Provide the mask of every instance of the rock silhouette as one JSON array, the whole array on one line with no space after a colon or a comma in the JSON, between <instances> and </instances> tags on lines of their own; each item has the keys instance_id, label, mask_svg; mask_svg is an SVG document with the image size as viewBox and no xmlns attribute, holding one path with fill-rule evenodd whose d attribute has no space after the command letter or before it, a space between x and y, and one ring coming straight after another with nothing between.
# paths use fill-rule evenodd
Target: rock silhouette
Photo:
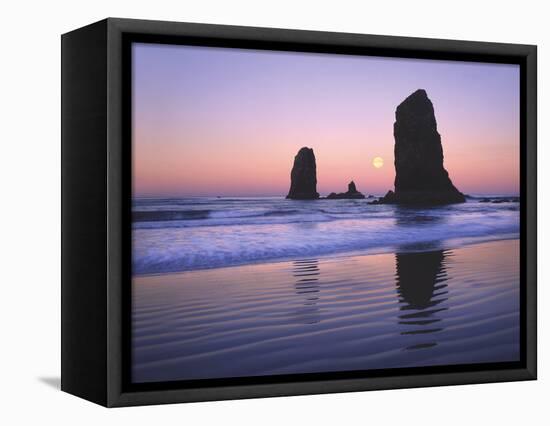
<instances>
[{"instance_id":1,"label":"rock silhouette","mask_svg":"<svg viewBox=\"0 0 550 426\"><path fill-rule=\"evenodd\" d=\"M314 153L312 148L302 147L295 157L293 167L291 173L291 184L289 192L286 198L298 200L311 200L320 198L316 188L317 181L316 176L316 162Z\"/></svg>"},{"instance_id":2,"label":"rock silhouette","mask_svg":"<svg viewBox=\"0 0 550 426\"><path fill-rule=\"evenodd\" d=\"M348 191L344 193L332 193L330 194L325 198L330 199L364 199L365 197L361 192L357 191L355 183L352 180L348 185Z\"/></svg>"},{"instance_id":3,"label":"rock silhouette","mask_svg":"<svg viewBox=\"0 0 550 426\"><path fill-rule=\"evenodd\" d=\"M394 124L394 133L395 143L394 150L396 175L394 184L396 192L390 191L377 203L420 204L445 204L465 202L465 197L452 183L443 165L443 152L440 135L437 130L437 126L432 103L423 89L419 89L404 100L396 109L396 120Z\"/></svg>"}]
</instances>

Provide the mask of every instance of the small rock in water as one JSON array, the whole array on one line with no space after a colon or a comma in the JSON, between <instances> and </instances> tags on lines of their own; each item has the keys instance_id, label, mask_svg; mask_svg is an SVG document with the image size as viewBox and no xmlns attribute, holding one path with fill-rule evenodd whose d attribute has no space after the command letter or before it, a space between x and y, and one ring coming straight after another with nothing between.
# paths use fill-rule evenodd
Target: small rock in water
<instances>
[{"instance_id":1,"label":"small rock in water","mask_svg":"<svg viewBox=\"0 0 550 426\"><path fill-rule=\"evenodd\" d=\"M325 198L330 199L364 199L365 197L361 192L357 191L355 183L352 180L348 185L348 191L344 193L332 193L330 194Z\"/></svg>"}]
</instances>

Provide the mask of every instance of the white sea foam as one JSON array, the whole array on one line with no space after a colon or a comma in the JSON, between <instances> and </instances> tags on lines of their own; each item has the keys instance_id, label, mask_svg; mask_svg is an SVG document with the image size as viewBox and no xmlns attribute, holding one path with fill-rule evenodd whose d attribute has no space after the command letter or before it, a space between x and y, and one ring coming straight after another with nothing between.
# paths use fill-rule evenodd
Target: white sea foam
<instances>
[{"instance_id":1,"label":"white sea foam","mask_svg":"<svg viewBox=\"0 0 550 426\"><path fill-rule=\"evenodd\" d=\"M361 251L373 252L414 250L426 245L464 244L470 240L490 240L517 237L519 233L519 202L481 203L475 199L463 204L432 208L407 208L385 205L369 205L367 200L338 200L294 201L277 198L246 198L240 199L190 198L186 199L135 199L133 209L133 274L146 274L182 271L306 257L322 256Z\"/></svg>"}]
</instances>

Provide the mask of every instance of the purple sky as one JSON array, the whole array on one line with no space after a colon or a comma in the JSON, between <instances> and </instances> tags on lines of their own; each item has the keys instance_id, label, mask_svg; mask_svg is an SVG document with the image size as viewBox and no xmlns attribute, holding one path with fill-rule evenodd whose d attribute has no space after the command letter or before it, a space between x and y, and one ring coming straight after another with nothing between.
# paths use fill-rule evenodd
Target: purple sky
<instances>
[{"instance_id":1,"label":"purple sky","mask_svg":"<svg viewBox=\"0 0 550 426\"><path fill-rule=\"evenodd\" d=\"M134 44L133 49L133 121L134 195L287 195L293 157L302 146L313 147L317 159L319 192L345 191L348 180L354 179L360 192L381 194L393 188L393 124L397 105L418 88L424 88L433 102L445 156L445 166L458 189L469 194L496 193L511 194L519 192L519 66L511 65L404 59L147 44ZM378 170L371 165L373 157L382 157L385 165Z\"/></svg>"}]
</instances>

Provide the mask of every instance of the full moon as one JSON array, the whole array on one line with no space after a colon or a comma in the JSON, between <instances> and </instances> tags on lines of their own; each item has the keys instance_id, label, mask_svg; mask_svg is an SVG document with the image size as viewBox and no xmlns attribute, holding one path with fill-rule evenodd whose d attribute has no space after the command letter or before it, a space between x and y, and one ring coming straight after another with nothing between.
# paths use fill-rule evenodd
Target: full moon
<instances>
[{"instance_id":1,"label":"full moon","mask_svg":"<svg viewBox=\"0 0 550 426\"><path fill-rule=\"evenodd\" d=\"M380 157L375 157L372 162L372 163L375 168L381 168L383 166L384 162L382 158Z\"/></svg>"}]
</instances>

